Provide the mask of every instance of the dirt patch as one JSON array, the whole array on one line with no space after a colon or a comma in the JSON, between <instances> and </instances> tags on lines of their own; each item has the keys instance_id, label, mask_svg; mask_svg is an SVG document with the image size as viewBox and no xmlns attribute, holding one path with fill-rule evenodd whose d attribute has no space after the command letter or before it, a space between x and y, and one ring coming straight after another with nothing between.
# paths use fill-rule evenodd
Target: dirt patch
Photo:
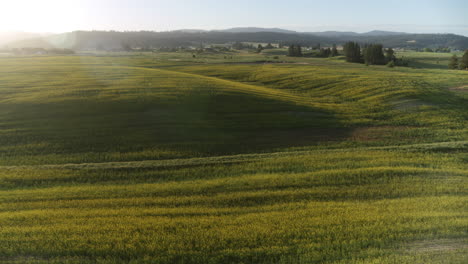
<instances>
[{"instance_id":1,"label":"dirt patch","mask_svg":"<svg viewBox=\"0 0 468 264\"><path fill-rule=\"evenodd\" d=\"M468 250L468 244L464 241L460 239L440 239L438 240L426 240L414 242L409 244L407 248L408 251L422 253L444 252L462 250Z\"/></svg>"},{"instance_id":2,"label":"dirt patch","mask_svg":"<svg viewBox=\"0 0 468 264\"><path fill-rule=\"evenodd\" d=\"M450 91L461 92L468 92L468 85L464 85L464 86L455 87L451 88L449 88Z\"/></svg>"},{"instance_id":3,"label":"dirt patch","mask_svg":"<svg viewBox=\"0 0 468 264\"><path fill-rule=\"evenodd\" d=\"M386 139L390 139L394 138L397 133L405 131L412 129L408 126L381 126L379 127L368 127L356 128L352 133L350 137L351 140L359 142L369 142L378 141ZM401 138L401 133L397 135Z\"/></svg>"}]
</instances>

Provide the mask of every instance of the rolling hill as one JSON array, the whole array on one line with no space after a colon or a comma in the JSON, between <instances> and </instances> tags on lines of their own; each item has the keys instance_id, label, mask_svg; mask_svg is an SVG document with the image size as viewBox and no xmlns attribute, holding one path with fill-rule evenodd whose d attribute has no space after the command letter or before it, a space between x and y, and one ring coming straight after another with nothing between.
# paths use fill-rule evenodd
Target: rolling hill
<instances>
[{"instance_id":1,"label":"rolling hill","mask_svg":"<svg viewBox=\"0 0 468 264\"><path fill-rule=\"evenodd\" d=\"M149 263L322 263L326 264L419 263L465 263L468 255L467 243L468 117L468 72L459 70L375 66L347 63L338 59L291 58L281 55L278 63L265 63L269 55L243 52L226 54L158 53L124 53L120 52L64 56L0 57L0 263Z\"/></svg>"}]
</instances>

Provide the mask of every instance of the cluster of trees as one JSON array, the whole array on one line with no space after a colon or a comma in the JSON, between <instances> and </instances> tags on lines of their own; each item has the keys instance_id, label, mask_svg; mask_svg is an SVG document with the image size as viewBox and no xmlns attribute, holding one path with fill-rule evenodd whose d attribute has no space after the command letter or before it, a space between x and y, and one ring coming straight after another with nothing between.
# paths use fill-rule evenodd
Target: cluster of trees
<instances>
[{"instance_id":1,"label":"cluster of trees","mask_svg":"<svg viewBox=\"0 0 468 264\"><path fill-rule=\"evenodd\" d=\"M335 44L334 44L332 48L320 48L320 44L319 44L312 49L317 50L319 50L311 53L303 54L301 45L294 44L289 46L288 51L288 56L293 57L300 57L304 56L315 57L325 57L323 58L330 57L334 57L339 55L338 49L337 48Z\"/></svg>"},{"instance_id":2,"label":"cluster of trees","mask_svg":"<svg viewBox=\"0 0 468 264\"><path fill-rule=\"evenodd\" d=\"M259 44L257 48L257 53L261 53L263 50L268 49L274 49L275 47L270 43L269 43L264 47L263 45Z\"/></svg>"},{"instance_id":3,"label":"cluster of trees","mask_svg":"<svg viewBox=\"0 0 468 264\"><path fill-rule=\"evenodd\" d=\"M383 45L381 44L372 44L364 46L363 52L363 56L364 62L368 65L383 65L387 63L387 60L384 55L383 50Z\"/></svg>"},{"instance_id":4,"label":"cluster of trees","mask_svg":"<svg viewBox=\"0 0 468 264\"><path fill-rule=\"evenodd\" d=\"M235 42L232 46L233 49L238 50L251 49L255 49L255 48L252 44L248 44L240 42Z\"/></svg>"},{"instance_id":5,"label":"cluster of trees","mask_svg":"<svg viewBox=\"0 0 468 264\"><path fill-rule=\"evenodd\" d=\"M313 50L321 50L321 44L319 43L313 46L312 47Z\"/></svg>"},{"instance_id":6,"label":"cluster of trees","mask_svg":"<svg viewBox=\"0 0 468 264\"><path fill-rule=\"evenodd\" d=\"M260 44L259 44L257 48L257 53L261 53L265 48Z\"/></svg>"},{"instance_id":7,"label":"cluster of trees","mask_svg":"<svg viewBox=\"0 0 468 264\"><path fill-rule=\"evenodd\" d=\"M326 58L327 57L331 57L331 54L332 52L330 48L321 48L318 53L317 56L318 57L322 57Z\"/></svg>"},{"instance_id":8,"label":"cluster of trees","mask_svg":"<svg viewBox=\"0 0 468 264\"><path fill-rule=\"evenodd\" d=\"M330 57L334 57L339 55L339 53L337 49L336 44L335 45L334 43L332 48L320 48L318 53L317 56L318 57L325 57L323 58Z\"/></svg>"},{"instance_id":9,"label":"cluster of trees","mask_svg":"<svg viewBox=\"0 0 468 264\"><path fill-rule=\"evenodd\" d=\"M275 47L270 43L269 43L263 48L266 49L274 49Z\"/></svg>"},{"instance_id":10,"label":"cluster of trees","mask_svg":"<svg viewBox=\"0 0 468 264\"><path fill-rule=\"evenodd\" d=\"M358 43L354 42L347 42L344 46L344 53L347 61L355 63L364 63L367 65L385 65L392 67L396 65L403 66L408 66L407 62L397 59L395 55L395 51L391 48L385 49L382 44L371 44L365 45L362 50Z\"/></svg>"},{"instance_id":11,"label":"cluster of trees","mask_svg":"<svg viewBox=\"0 0 468 264\"><path fill-rule=\"evenodd\" d=\"M453 69L468 70L468 51L467 49L461 59L457 59L459 58L455 55L452 56L449 63L449 69Z\"/></svg>"},{"instance_id":12,"label":"cluster of trees","mask_svg":"<svg viewBox=\"0 0 468 264\"><path fill-rule=\"evenodd\" d=\"M361 53L361 48L359 44L355 42L348 42L344 44L343 49L345 57L347 62L359 63L363 62L362 56Z\"/></svg>"},{"instance_id":13,"label":"cluster of trees","mask_svg":"<svg viewBox=\"0 0 468 264\"><path fill-rule=\"evenodd\" d=\"M247 49L252 50L257 49L255 50L259 53L264 50L269 49L274 49L275 47L270 43L269 43L265 46L264 46L260 44L256 47L253 45L240 42L235 42L232 46L233 49L238 50L243 50Z\"/></svg>"},{"instance_id":14,"label":"cluster of trees","mask_svg":"<svg viewBox=\"0 0 468 264\"><path fill-rule=\"evenodd\" d=\"M293 57L302 57L303 55L302 51L302 47L299 45L290 45L288 49L288 56Z\"/></svg>"}]
</instances>

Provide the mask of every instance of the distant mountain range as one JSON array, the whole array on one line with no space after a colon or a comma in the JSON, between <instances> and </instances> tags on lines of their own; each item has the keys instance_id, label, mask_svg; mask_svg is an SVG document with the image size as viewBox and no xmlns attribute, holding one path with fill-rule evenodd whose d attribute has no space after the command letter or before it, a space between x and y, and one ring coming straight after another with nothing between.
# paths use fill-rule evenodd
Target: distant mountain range
<instances>
[{"instance_id":1,"label":"distant mountain range","mask_svg":"<svg viewBox=\"0 0 468 264\"><path fill-rule=\"evenodd\" d=\"M19 48L29 47L38 48L67 48L77 50L94 50L98 49L109 50L120 49L124 46L141 47L163 47L196 46L202 44L219 44L237 42L276 43L290 44L297 43L304 45L314 45L321 44L322 46L336 44L340 45L348 41L355 41L363 44L368 43L382 43L385 47L404 48L447 47L462 50L468 49L468 37L452 34L416 34L399 32L381 31L377 30L364 33L331 31L321 32L299 32L277 28L266 28L244 27L210 31L194 29L186 29L164 32L141 31L129 32L105 31L78 31L67 33L48 35L42 35L25 33L17 34L17 36L10 35L2 39L0 34L0 47Z\"/></svg>"},{"instance_id":2,"label":"distant mountain range","mask_svg":"<svg viewBox=\"0 0 468 264\"><path fill-rule=\"evenodd\" d=\"M357 36L361 35L368 36L383 36L396 35L409 34L407 33L400 32L382 31L376 30L364 33L348 32L335 31L313 32L301 32L290 30L283 29L279 28L270 28L248 27L237 27L235 28L226 29L220 30L212 30L211 32L218 32L241 33L251 33L270 32L274 33L297 34L308 34L320 36ZM183 29L179 30L172 31L174 32L197 33L205 33L210 31L206 30L194 29Z\"/></svg>"},{"instance_id":3,"label":"distant mountain range","mask_svg":"<svg viewBox=\"0 0 468 264\"><path fill-rule=\"evenodd\" d=\"M277 28L268 28L248 27L237 27L239 28L234 28L222 30L214 30L220 32L240 33L252 33L267 32L282 33L291 34L295 34L299 32Z\"/></svg>"},{"instance_id":4,"label":"distant mountain range","mask_svg":"<svg viewBox=\"0 0 468 264\"><path fill-rule=\"evenodd\" d=\"M309 34L319 36L334 37L355 36L387 36L406 35L410 33L399 32L383 31L376 30L364 33L348 32L333 31L317 32L309 32L305 34Z\"/></svg>"}]
</instances>

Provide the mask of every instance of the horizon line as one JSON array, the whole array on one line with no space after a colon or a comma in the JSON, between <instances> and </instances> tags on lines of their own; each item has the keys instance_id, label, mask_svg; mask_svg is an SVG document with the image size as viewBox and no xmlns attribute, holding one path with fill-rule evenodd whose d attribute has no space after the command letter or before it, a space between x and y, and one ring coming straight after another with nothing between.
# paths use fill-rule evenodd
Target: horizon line
<instances>
[{"instance_id":1,"label":"horizon line","mask_svg":"<svg viewBox=\"0 0 468 264\"><path fill-rule=\"evenodd\" d=\"M368 31L338 30L310 31L302 31L280 27L268 27L246 26L240 26L238 27L232 27L220 29L212 29L190 28L183 28L166 30L148 29L78 29L67 31L56 32L38 31L14 30L0 30L0 33L24 33L46 35L63 34L77 32L81 31L98 32L149 32L160 33L180 31L188 31L192 30L197 31L212 32L221 31L225 31L233 29L259 29L266 30L271 29L288 31L301 34L302 33L325 33L329 32L346 33L350 33L363 34L372 32L376 31L396 33L409 34L450 34L468 37L468 35L462 34L461 33L445 32L440 31L438 32L418 32L398 31L377 29L373 29ZM231 32L234 33L261 33L261 31L257 32ZM280 33L288 34L287 32L275 32ZM262 32L268 32L267 30Z\"/></svg>"}]
</instances>

